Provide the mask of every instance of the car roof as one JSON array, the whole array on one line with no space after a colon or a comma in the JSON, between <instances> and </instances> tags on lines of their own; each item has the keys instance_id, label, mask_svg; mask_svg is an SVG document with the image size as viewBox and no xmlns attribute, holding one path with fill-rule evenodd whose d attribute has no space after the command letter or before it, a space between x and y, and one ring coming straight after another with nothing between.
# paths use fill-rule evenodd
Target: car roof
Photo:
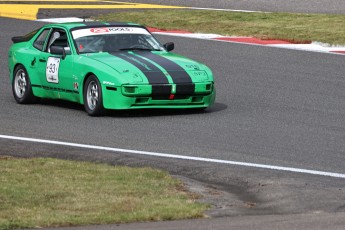
<instances>
[{"instance_id":1,"label":"car roof","mask_svg":"<svg viewBox=\"0 0 345 230\"><path fill-rule=\"evenodd\" d=\"M127 22L107 22L92 21L88 22L76 22L58 23L54 23L48 24L26 35L22 36L20 36L12 37L12 41L15 43L24 42L29 41L40 29L45 28L57 27L58 28L63 28L70 31L80 29L88 28L107 27L137 27L147 29L143 26L135 23Z\"/></svg>"},{"instance_id":2,"label":"car roof","mask_svg":"<svg viewBox=\"0 0 345 230\"><path fill-rule=\"evenodd\" d=\"M89 22L73 22L61 23L57 23L49 24L43 27L62 27L68 30L72 30L85 28L102 27L116 26L121 27L142 27L144 26L135 23L127 22L102 22L93 21Z\"/></svg>"}]
</instances>

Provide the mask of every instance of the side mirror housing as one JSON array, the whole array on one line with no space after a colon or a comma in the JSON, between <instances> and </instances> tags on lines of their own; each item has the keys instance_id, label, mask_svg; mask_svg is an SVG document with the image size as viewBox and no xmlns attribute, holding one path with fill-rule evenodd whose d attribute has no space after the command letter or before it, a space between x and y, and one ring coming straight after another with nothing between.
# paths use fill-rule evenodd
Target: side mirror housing
<instances>
[{"instance_id":1,"label":"side mirror housing","mask_svg":"<svg viewBox=\"0 0 345 230\"><path fill-rule=\"evenodd\" d=\"M167 43L166 43L163 45L164 47L168 52L173 50L174 48L174 43L173 42L169 42Z\"/></svg>"},{"instance_id":2,"label":"side mirror housing","mask_svg":"<svg viewBox=\"0 0 345 230\"><path fill-rule=\"evenodd\" d=\"M56 55L62 55L62 59L65 59L66 55L66 53L64 47L58 46L51 46L50 49L50 53Z\"/></svg>"}]
</instances>

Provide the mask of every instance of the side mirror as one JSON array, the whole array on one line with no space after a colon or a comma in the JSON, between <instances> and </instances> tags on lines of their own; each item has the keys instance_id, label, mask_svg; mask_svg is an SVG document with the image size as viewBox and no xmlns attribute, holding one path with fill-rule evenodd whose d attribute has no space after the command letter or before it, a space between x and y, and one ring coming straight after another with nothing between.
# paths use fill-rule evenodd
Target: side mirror
<instances>
[{"instance_id":1,"label":"side mirror","mask_svg":"<svg viewBox=\"0 0 345 230\"><path fill-rule=\"evenodd\" d=\"M167 43L166 43L163 45L164 47L168 52L173 50L174 48L174 43L173 42L169 42Z\"/></svg>"},{"instance_id":2,"label":"side mirror","mask_svg":"<svg viewBox=\"0 0 345 230\"><path fill-rule=\"evenodd\" d=\"M50 53L56 55L62 55L62 59L65 59L66 55L66 53L64 47L58 46L51 46L50 49Z\"/></svg>"}]
</instances>

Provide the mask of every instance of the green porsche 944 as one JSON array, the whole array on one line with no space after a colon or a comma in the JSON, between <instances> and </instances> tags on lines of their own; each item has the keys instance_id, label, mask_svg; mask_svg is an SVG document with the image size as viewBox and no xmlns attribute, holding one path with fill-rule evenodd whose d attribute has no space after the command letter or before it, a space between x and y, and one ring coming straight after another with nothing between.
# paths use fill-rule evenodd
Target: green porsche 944
<instances>
[{"instance_id":1,"label":"green porsche 944","mask_svg":"<svg viewBox=\"0 0 345 230\"><path fill-rule=\"evenodd\" d=\"M195 108L204 109L212 105L215 100L214 78L211 70L205 65L182 56L169 52L175 48L172 42L161 45L145 27L137 24L128 23L84 22L82 23L71 23L49 24L26 35L12 38L13 43L9 50L9 71L13 94L16 101L21 104L32 103L38 98L62 99L83 104L87 113L92 116L102 115L107 109L119 110L124 109L163 108Z\"/></svg>"}]
</instances>

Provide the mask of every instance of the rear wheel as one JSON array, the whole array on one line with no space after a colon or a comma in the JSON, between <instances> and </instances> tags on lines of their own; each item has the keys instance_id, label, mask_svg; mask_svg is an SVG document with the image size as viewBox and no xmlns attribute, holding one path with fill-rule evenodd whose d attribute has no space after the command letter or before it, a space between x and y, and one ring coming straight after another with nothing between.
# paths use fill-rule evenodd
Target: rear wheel
<instances>
[{"instance_id":1,"label":"rear wheel","mask_svg":"<svg viewBox=\"0 0 345 230\"><path fill-rule=\"evenodd\" d=\"M92 75L87 78L87 79L84 86L84 90L83 94L84 100L84 107L87 113L91 116L99 116L104 115L105 111L103 104L102 89L100 84L96 76Z\"/></svg>"},{"instance_id":2,"label":"rear wheel","mask_svg":"<svg viewBox=\"0 0 345 230\"><path fill-rule=\"evenodd\" d=\"M18 104L25 104L32 103L36 101L36 97L33 94L29 76L24 66L20 65L19 65L15 68L13 81L12 84L12 89L13 95Z\"/></svg>"}]
</instances>

